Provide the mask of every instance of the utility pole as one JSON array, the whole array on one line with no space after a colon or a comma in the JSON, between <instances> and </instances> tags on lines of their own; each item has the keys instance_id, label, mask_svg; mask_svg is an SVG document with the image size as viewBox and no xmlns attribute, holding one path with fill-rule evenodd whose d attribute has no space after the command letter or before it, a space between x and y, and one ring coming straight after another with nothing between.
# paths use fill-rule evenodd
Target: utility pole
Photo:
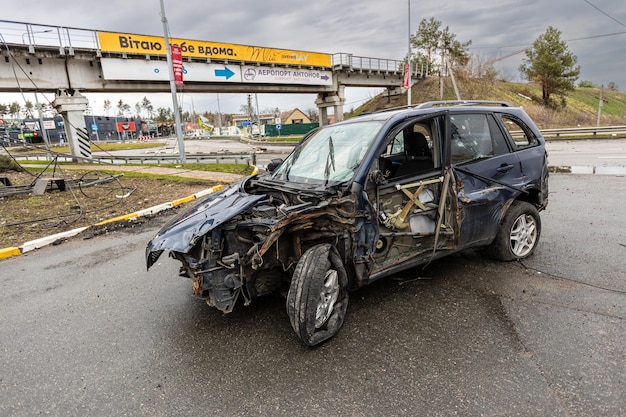
<instances>
[{"instance_id":1,"label":"utility pole","mask_svg":"<svg viewBox=\"0 0 626 417\"><path fill-rule=\"evenodd\" d=\"M174 79L174 72L172 64L171 48L169 39L167 19L165 14L164 1L160 0L161 12L161 18L163 25L164 36L170 82L170 90L171 90L175 121L175 130L177 137L180 161L182 163L186 162L184 145L181 127L181 121L176 94L176 85Z\"/></svg>"},{"instance_id":2,"label":"utility pole","mask_svg":"<svg viewBox=\"0 0 626 417\"><path fill-rule=\"evenodd\" d=\"M408 76L407 99L407 105L411 107L411 54L411 23L410 25L411 19L411 11L410 4L411 0L408 0L408 52L407 56L408 68Z\"/></svg>"},{"instance_id":3,"label":"utility pole","mask_svg":"<svg viewBox=\"0 0 626 417\"><path fill-rule=\"evenodd\" d=\"M600 91L600 96L598 110L597 123L597 127L600 127L601 118L601 114L603 105L603 89L604 87L602 83Z\"/></svg>"},{"instance_id":4,"label":"utility pole","mask_svg":"<svg viewBox=\"0 0 626 417\"><path fill-rule=\"evenodd\" d=\"M252 103L251 94L247 94L247 106L248 126L248 134L251 138L252 134L252 120L253 120L252 116L253 112L252 107Z\"/></svg>"},{"instance_id":5,"label":"utility pole","mask_svg":"<svg viewBox=\"0 0 626 417\"><path fill-rule=\"evenodd\" d=\"M46 129L44 125L44 121L42 111L42 109L38 99L38 95L36 91L34 94L37 110L38 108L38 114L40 127L42 135L46 149L48 157L48 159L52 159L52 155L50 149L49 140Z\"/></svg>"},{"instance_id":6,"label":"utility pole","mask_svg":"<svg viewBox=\"0 0 626 417\"><path fill-rule=\"evenodd\" d=\"M248 120L251 124L252 120L252 109L251 98L251 94L248 94L247 97L247 112Z\"/></svg>"},{"instance_id":7,"label":"utility pole","mask_svg":"<svg viewBox=\"0 0 626 417\"><path fill-rule=\"evenodd\" d=\"M258 100L258 96L255 92L255 102L256 110L257 122L257 126L259 130L259 135L260 133L261 125L259 109Z\"/></svg>"},{"instance_id":8,"label":"utility pole","mask_svg":"<svg viewBox=\"0 0 626 417\"><path fill-rule=\"evenodd\" d=\"M218 120L217 122L218 126L218 134L221 135L221 114L219 97L219 93L217 93L217 102L218 114L217 112Z\"/></svg>"}]
</instances>

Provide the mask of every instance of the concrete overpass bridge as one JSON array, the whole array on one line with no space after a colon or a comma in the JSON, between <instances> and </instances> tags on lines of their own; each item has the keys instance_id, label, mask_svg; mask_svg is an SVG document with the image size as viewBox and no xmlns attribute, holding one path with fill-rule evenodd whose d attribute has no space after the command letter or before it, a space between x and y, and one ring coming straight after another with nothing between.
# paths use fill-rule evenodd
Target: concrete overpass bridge
<instances>
[{"instance_id":1,"label":"concrete overpass bridge","mask_svg":"<svg viewBox=\"0 0 626 417\"><path fill-rule=\"evenodd\" d=\"M125 33L106 32L89 29L54 26L0 20L0 92L43 92L55 94L54 106L63 116L69 128L67 134L73 156L90 157L89 136L82 116L89 102L81 93L170 92L169 70L163 37ZM333 108L336 120L342 120L345 87L372 87L387 88L391 94L397 94L402 90L404 61L354 56L348 53L325 54L312 52L172 38L170 42L182 48L182 69L184 86L179 87L181 91L193 93L271 93L292 94L315 93L321 124L328 124L328 108ZM410 78L417 79L421 74L413 73Z\"/></svg>"}]
</instances>

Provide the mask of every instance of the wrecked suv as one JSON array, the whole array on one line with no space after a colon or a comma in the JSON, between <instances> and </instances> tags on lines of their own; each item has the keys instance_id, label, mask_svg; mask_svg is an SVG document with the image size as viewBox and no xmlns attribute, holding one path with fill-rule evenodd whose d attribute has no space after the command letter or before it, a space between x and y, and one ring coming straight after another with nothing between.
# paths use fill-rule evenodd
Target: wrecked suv
<instances>
[{"instance_id":1,"label":"wrecked suv","mask_svg":"<svg viewBox=\"0 0 626 417\"><path fill-rule=\"evenodd\" d=\"M342 325L348 304L348 292L384 277L470 247L485 247L488 255L498 260L509 261L529 257L538 244L541 228L540 212L548 203L548 169L544 138L523 109L499 102L430 102L414 107L368 114L324 127L303 139L286 159L269 165L267 174L251 176L198 202L194 207L169 221L148 244L146 251L147 267L151 267L165 250L182 263L180 274L193 280L193 292L224 313L231 312L238 302L248 305L259 296L281 291L286 292L286 310L295 333L306 345L313 346L335 335Z\"/></svg>"}]
</instances>

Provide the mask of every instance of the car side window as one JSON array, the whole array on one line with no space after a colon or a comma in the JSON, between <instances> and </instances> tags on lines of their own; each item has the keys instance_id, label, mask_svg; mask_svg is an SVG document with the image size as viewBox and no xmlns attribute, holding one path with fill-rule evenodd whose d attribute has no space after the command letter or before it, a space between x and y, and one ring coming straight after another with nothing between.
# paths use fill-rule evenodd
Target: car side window
<instances>
[{"instance_id":1,"label":"car side window","mask_svg":"<svg viewBox=\"0 0 626 417\"><path fill-rule=\"evenodd\" d=\"M491 157L508 153L509 149L506 138L498 127L494 117L490 114L472 113L474 114L455 114L450 117L451 137L450 148L451 146L451 163L458 164Z\"/></svg>"},{"instance_id":2,"label":"car side window","mask_svg":"<svg viewBox=\"0 0 626 417\"><path fill-rule=\"evenodd\" d=\"M404 153L404 132L400 131L394 138L390 146L388 153L389 155L402 154Z\"/></svg>"},{"instance_id":3,"label":"car side window","mask_svg":"<svg viewBox=\"0 0 626 417\"><path fill-rule=\"evenodd\" d=\"M531 130L526 127L522 122L511 116L506 114L500 114L499 116L503 126L506 128L517 149L521 149L534 146L538 144L538 140Z\"/></svg>"},{"instance_id":4,"label":"car side window","mask_svg":"<svg viewBox=\"0 0 626 417\"><path fill-rule=\"evenodd\" d=\"M486 114L455 114L450 117L451 137L450 148L451 146L451 162L454 164L462 163L481 158L493 156L494 152L488 120Z\"/></svg>"}]
</instances>

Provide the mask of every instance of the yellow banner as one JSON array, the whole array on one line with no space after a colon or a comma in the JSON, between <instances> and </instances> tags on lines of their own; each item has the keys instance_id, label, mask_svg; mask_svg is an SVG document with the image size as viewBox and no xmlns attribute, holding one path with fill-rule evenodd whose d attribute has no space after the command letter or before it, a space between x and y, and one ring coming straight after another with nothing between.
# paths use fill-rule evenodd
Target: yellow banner
<instances>
[{"instance_id":1,"label":"yellow banner","mask_svg":"<svg viewBox=\"0 0 626 417\"><path fill-rule=\"evenodd\" d=\"M327 54L303 51L277 49L271 48L193 40L170 38L170 43L180 45L184 57L201 58L210 58L232 60L247 62L276 64L299 65L322 67L331 67L331 56ZM98 36L101 50L107 52L115 52L131 54L166 55L164 38L152 36L106 32L98 32Z\"/></svg>"}]
</instances>

